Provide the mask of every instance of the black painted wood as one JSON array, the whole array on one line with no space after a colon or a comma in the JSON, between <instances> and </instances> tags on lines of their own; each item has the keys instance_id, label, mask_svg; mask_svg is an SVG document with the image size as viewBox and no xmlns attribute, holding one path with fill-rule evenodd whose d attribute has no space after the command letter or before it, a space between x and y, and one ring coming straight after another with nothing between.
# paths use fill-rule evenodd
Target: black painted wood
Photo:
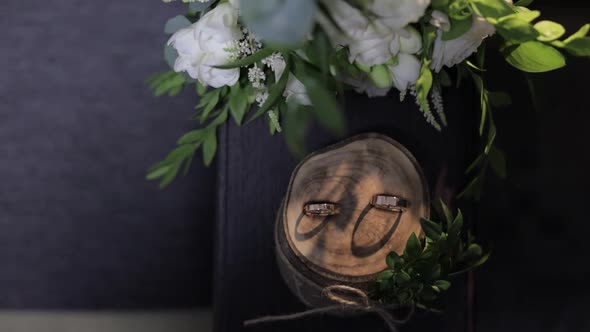
<instances>
[{"instance_id":1,"label":"black painted wood","mask_svg":"<svg viewBox=\"0 0 590 332\"><path fill-rule=\"evenodd\" d=\"M215 286L214 293L215 331L239 331L243 320L269 314L281 314L299 311L305 309L287 289L279 275L274 256L273 230L276 214L287 187L289 177L297 162L288 151L281 137L270 137L263 120L248 127L238 128L231 124L221 129L221 150L219 154L219 199L217 227ZM456 186L464 179L461 175L472 152L468 143L473 132L463 130L472 119L471 91L462 89L445 96L450 127L439 133L425 123L412 101L398 102L397 95L378 99L370 99L360 96L349 96L346 101L349 134L373 131L389 135L407 147L421 164L432 189L443 168L447 168L449 183ZM300 321L271 324L252 328L258 331L316 331L351 331L380 330L385 327L375 316L350 319L311 318ZM454 309L446 316L427 315L422 319L415 319L406 331L437 326L437 330L455 330L462 327L465 305L460 286L450 304ZM336 140L317 129L310 133L309 146L313 150L331 143Z\"/></svg>"}]
</instances>

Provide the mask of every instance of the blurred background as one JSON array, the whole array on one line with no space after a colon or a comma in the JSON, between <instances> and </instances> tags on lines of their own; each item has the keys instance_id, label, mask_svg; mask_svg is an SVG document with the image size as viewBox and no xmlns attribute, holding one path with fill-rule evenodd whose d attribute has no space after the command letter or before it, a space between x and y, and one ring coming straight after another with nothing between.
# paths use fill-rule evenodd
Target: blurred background
<instances>
[{"instance_id":1,"label":"blurred background","mask_svg":"<svg viewBox=\"0 0 590 332\"><path fill-rule=\"evenodd\" d=\"M0 1L0 26L2 45L0 59L0 331L91 331L176 331L211 331L213 302L219 320L225 319L222 312L242 311L215 281L223 266L214 257L221 245L213 240L222 229L215 230L218 167L205 168L195 161L190 173L163 190L145 180L145 170L169 151L178 137L194 126L189 119L197 99L189 90L174 98L154 98L142 81L155 72L167 69L162 59L162 48L167 38L162 29L167 19L180 13L180 5L166 5L159 1L128 1L4 0ZM507 153L509 178L488 183L488 193L481 204L484 212L477 230L482 240L495 248L492 260L478 273L477 314L479 331L590 331L590 320L586 314L590 301L587 239L590 225L586 220L590 162L588 154L590 111L587 83L590 72L589 59L568 59L568 67L549 74L522 76L492 54L488 76L492 90L505 90L513 95L514 106L495 112L502 133L498 138L500 147ZM584 1L537 1L534 6L542 11L545 18L562 22L570 33L590 19L590 5ZM536 88L534 104L528 94L530 83ZM291 169L264 170L289 174ZM464 320L460 314L448 319ZM258 137L269 137L264 131Z\"/></svg>"}]
</instances>

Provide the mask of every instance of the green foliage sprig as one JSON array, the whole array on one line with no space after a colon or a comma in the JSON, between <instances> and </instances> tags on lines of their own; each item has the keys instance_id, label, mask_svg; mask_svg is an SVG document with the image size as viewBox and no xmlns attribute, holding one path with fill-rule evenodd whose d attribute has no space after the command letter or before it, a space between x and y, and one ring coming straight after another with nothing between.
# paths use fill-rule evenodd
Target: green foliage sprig
<instances>
[{"instance_id":1,"label":"green foliage sprig","mask_svg":"<svg viewBox=\"0 0 590 332\"><path fill-rule=\"evenodd\" d=\"M442 203L442 208L445 221L438 222L422 219L421 223L424 234L422 241L413 233L408 240L403 254L399 255L395 252L391 252L387 257L387 264L388 268L377 276L376 284L372 293L372 297L385 304L404 305L414 305L423 309L436 311L438 297L451 286L451 277L480 266L489 258L490 253L484 254L481 246L475 243L475 238L470 234L465 234L463 216L460 210L454 217L446 206Z\"/></svg>"}]
</instances>

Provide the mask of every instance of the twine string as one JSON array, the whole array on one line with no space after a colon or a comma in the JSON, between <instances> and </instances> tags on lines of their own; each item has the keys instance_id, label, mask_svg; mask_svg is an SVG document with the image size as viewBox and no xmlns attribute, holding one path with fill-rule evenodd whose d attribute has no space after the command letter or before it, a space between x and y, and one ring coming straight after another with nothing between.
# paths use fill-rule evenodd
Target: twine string
<instances>
[{"instance_id":1,"label":"twine string","mask_svg":"<svg viewBox=\"0 0 590 332\"><path fill-rule=\"evenodd\" d=\"M381 317L388 327L391 332L398 332L397 325L407 322L413 314L414 310L413 305L405 317L401 318L395 318L391 311L400 307L393 305L387 306L377 302L371 301L368 296L363 290L345 285L333 285L324 288L321 294L337 304L308 310L301 312L290 314L261 317L244 321L244 326L250 326L262 323L269 323L283 321L290 321L306 317L330 313L357 312L374 313Z\"/></svg>"}]
</instances>

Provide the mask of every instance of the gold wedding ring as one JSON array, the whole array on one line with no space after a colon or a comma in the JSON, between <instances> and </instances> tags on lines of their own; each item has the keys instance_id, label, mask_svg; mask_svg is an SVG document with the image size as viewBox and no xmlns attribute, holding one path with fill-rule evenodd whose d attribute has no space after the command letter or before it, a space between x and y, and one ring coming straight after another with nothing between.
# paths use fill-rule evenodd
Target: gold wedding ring
<instances>
[{"instance_id":1,"label":"gold wedding ring","mask_svg":"<svg viewBox=\"0 0 590 332\"><path fill-rule=\"evenodd\" d=\"M314 217L315 216L328 216L333 215L338 213L338 208L336 204L323 202L319 202L317 203L309 203L305 204L304 209L303 208L305 215Z\"/></svg>"},{"instance_id":2,"label":"gold wedding ring","mask_svg":"<svg viewBox=\"0 0 590 332\"><path fill-rule=\"evenodd\" d=\"M408 208L409 204L407 200L399 196L382 194L373 196L371 201L371 205L379 209L391 211L400 212L404 211Z\"/></svg>"}]
</instances>

